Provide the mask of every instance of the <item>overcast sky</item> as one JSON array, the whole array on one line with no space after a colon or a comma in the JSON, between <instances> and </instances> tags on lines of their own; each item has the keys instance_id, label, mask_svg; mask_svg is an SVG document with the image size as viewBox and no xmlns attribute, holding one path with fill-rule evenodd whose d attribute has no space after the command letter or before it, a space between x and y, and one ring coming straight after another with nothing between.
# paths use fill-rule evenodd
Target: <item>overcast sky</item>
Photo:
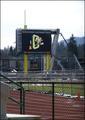
<instances>
[{"instance_id":1,"label":"overcast sky","mask_svg":"<svg viewBox=\"0 0 85 120\"><path fill-rule=\"evenodd\" d=\"M15 43L16 40L15 31L18 28L23 28L24 26L24 11L26 8L26 23L28 27L28 29L55 29L60 28L60 30L63 34L66 39L67 39L72 35L70 34L74 34L75 37L79 37L84 36L84 1L1 1L1 48L7 47L12 45L13 46L17 45Z\"/></svg>"}]
</instances>

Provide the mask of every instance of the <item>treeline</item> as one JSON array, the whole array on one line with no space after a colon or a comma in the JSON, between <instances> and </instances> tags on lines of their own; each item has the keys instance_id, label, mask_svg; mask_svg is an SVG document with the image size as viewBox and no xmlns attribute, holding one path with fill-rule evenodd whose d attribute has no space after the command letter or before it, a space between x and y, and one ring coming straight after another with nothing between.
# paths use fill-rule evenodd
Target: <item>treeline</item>
<instances>
[{"instance_id":1,"label":"treeline","mask_svg":"<svg viewBox=\"0 0 85 120\"><path fill-rule=\"evenodd\" d=\"M58 43L57 52L58 57L72 57L73 53L74 54L78 57L76 58L84 58L85 56L84 52L85 50L85 41L83 44L79 44L78 46L77 41L77 40L73 35L72 33L72 35L68 41L67 40L68 45L64 42L66 41L62 41Z\"/></svg>"},{"instance_id":2,"label":"treeline","mask_svg":"<svg viewBox=\"0 0 85 120\"><path fill-rule=\"evenodd\" d=\"M73 34L69 39L68 41L67 39L67 43L64 41L59 42L57 46L57 55L56 55L58 60L59 60L64 67L64 68L71 69L77 69L78 67L78 66L73 56L73 54L75 54L77 58L79 61L79 63L81 58L84 62L85 55L84 51L85 53L85 43L81 44L77 44L77 41L75 37L74 36ZM16 48L14 48L11 46L6 48L5 48L2 50L0 50L0 56L1 56L0 58L3 59L12 59L14 57L16 58L17 55ZM54 67L55 71L57 69L61 69L57 63L57 61L55 61L55 69ZM81 64L84 66L85 68L85 64Z\"/></svg>"},{"instance_id":3,"label":"treeline","mask_svg":"<svg viewBox=\"0 0 85 120\"><path fill-rule=\"evenodd\" d=\"M16 57L16 48L15 48L11 46L6 48L5 48L1 50L0 48L0 54L1 58L5 58L6 59L12 57Z\"/></svg>"},{"instance_id":4,"label":"treeline","mask_svg":"<svg viewBox=\"0 0 85 120\"><path fill-rule=\"evenodd\" d=\"M69 40L67 40L68 45L64 42L66 41L62 41L58 43L57 50L57 56L60 58L71 56L69 57L73 56L71 55L74 54L78 57L76 58L84 58L85 56L84 52L85 50L85 43L83 44L81 44L77 45L77 41L73 34L72 35ZM3 56L9 56L7 57L12 56L16 56L17 52L16 54L16 48L15 48L11 46L6 48L5 47L2 51L0 48L0 52L3 58Z\"/></svg>"},{"instance_id":5,"label":"treeline","mask_svg":"<svg viewBox=\"0 0 85 120\"><path fill-rule=\"evenodd\" d=\"M67 42L63 41L62 41L58 43L57 52L57 57L60 61L63 66L68 69L75 69L79 68L78 64L75 59L74 56L74 54L77 58L81 66L81 61L80 60L84 61L83 62L82 66L83 65L82 67L85 67L84 63L85 57L85 52L84 54L85 48L85 42L82 44L77 44L77 40L74 36L73 33L72 35Z\"/></svg>"}]
</instances>

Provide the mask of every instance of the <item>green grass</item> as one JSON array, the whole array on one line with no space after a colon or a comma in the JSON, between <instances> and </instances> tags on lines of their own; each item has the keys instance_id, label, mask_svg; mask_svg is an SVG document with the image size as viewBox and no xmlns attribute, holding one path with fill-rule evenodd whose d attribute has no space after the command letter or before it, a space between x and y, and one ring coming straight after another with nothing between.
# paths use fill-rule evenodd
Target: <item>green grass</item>
<instances>
[{"instance_id":1,"label":"green grass","mask_svg":"<svg viewBox=\"0 0 85 120\"><path fill-rule=\"evenodd\" d=\"M55 85L54 89L56 94L57 93L62 93L74 95L77 95L78 92L80 92L80 95L83 96L84 96L84 85L76 85L62 84L58 84L56 85ZM23 85L25 90L34 91L43 92L41 91L51 93L52 92L52 88L51 85L44 85L38 86L37 84L33 85L31 84L27 85L29 84L25 84Z\"/></svg>"}]
</instances>

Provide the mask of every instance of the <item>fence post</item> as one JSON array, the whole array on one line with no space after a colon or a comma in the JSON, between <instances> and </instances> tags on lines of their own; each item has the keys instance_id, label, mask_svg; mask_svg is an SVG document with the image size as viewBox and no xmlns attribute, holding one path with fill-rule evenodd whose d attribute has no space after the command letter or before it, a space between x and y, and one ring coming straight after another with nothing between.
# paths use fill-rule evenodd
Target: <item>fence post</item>
<instances>
[{"instance_id":1,"label":"fence post","mask_svg":"<svg viewBox=\"0 0 85 120\"><path fill-rule=\"evenodd\" d=\"M54 83L52 81L52 120L54 120Z\"/></svg>"},{"instance_id":2,"label":"fence post","mask_svg":"<svg viewBox=\"0 0 85 120\"><path fill-rule=\"evenodd\" d=\"M25 91L23 89L23 114L25 114Z\"/></svg>"},{"instance_id":3,"label":"fence post","mask_svg":"<svg viewBox=\"0 0 85 120\"><path fill-rule=\"evenodd\" d=\"M25 94L24 89L20 88L20 114L24 114L25 112ZM20 81L20 85L22 88L22 83Z\"/></svg>"},{"instance_id":4,"label":"fence post","mask_svg":"<svg viewBox=\"0 0 85 120\"><path fill-rule=\"evenodd\" d=\"M21 87L20 89L20 114L24 113L22 111L23 108L22 105L22 97L23 93ZM22 83L20 81L20 85L22 88Z\"/></svg>"},{"instance_id":5,"label":"fence post","mask_svg":"<svg viewBox=\"0 0 85 120\"><path fill-rule=\"evenodd\" d=\"M71 70L71 97L73 92L72 87L72 82L73 74Z\"/></svg>"}]
</instances>

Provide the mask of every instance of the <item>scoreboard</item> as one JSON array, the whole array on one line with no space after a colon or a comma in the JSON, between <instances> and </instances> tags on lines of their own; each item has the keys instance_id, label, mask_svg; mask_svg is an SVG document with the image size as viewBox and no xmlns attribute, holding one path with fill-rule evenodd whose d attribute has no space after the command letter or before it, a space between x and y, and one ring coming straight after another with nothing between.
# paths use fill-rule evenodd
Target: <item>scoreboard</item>
<instances>
[{"instance_id":1,"label":"scoreboard","mask_svg":"<svg viewBox=\"0 0 85 120\"><path fill-rule=\"evenodd\" d=\"M26 29L17 29L16 32L16 47L18 54L20 52L24 53L22 52L51 52L51 33L48 29L48 31L42 30L32 30L28 29L30 30Z\"/></svg>"}]
</instances>

